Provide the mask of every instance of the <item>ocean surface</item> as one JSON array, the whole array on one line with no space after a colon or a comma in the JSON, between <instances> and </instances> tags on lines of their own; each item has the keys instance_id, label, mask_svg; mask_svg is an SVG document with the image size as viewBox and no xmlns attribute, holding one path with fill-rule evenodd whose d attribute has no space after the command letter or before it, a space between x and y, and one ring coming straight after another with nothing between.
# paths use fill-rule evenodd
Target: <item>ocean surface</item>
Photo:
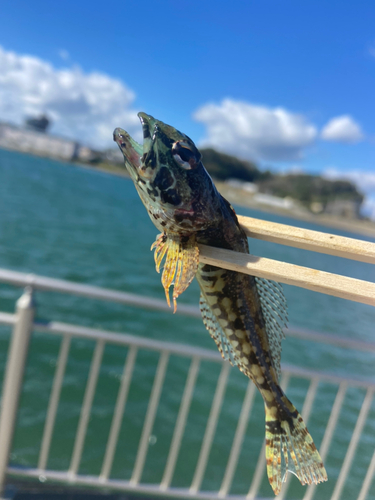
<instances>
[{"instance_id":1,"label":"ocean surface","mask_svg":"<svg viewBox=\"0 0 375 500\"><path fill-rule=\"evenodd\" d=\"M0 150L0 267L165 299L164 292L155 269L150 247L157 234L130 180L91 169L7 151ZM54 293L36 292L37 319L61 321L212 349L217 349L200 320ZM59 338L36 333L32 340L11 462L23 466L36 466L47 406L60 342ZM375 341L375 308L285 285L291 325L362 341ZM94 346L93 341L73 340L71 348L52 442L48 468L64 470L69 466L80 409ZM79 472L89 474L99 474L127 348L106 346ZM158 358L154 353L143 351L138 356L111 477L130 479ZM287 338L283 343L283 362L330 373L375 381L375 354ZM171 356L143 475L142 482L159 482L162 477L189 361ZM188 487L191 482L220 366L204 362L201 368L172 486ZM246 385L246 379L237 370L232 369L208 465L202 486L204 490L218 489L221 483ZM250 250L254 254L375 282L375 268L370 265L251 239ZM249 488L264 434L264 415L261 399L257 395L231 492L245 495ZM365 393L362 389L349 388L326 462L329 477L337 478ZM346 499L356 498L375 447L375 406L373 402L342 497ZM309 429L319 447L337 390L333 384L320 384L309 422ZM371 241L375 240L333 229L241 207L235 207L238 213L268 220ZM12 312L22 290L0 283L0 311ZM308 382L292 379L287 394L298 408L302 408ZM0 376L2 380L9 338L9 328L0 326ZM180 298L179 303L198 304L199 286L194 282ZM334 481L329 481L317 490L314 498L325 499L333 492ZM304 490L294 478L287 498L301 498ZM273 496L264 476L260 492L264 496ZM374 484L368 498L375 498Z\"/></svg>"}]
</instances>

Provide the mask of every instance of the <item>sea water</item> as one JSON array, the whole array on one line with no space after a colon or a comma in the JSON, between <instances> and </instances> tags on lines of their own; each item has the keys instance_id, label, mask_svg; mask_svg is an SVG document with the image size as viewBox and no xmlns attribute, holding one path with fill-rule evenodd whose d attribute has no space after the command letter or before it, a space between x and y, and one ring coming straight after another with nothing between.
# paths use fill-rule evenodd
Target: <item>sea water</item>
<instances>
[{"instance_id":1,"label":"sea water","mask_svg":"<svg viewBox=\"0 0 375 500\"><path fill-rule=\"evenodd\" d=\"M78 166L6 151L0 149L0 267L164 299L164 293L149 249L157 233L129 179ZM36 292L37 319L60 321L213 349L217 349L200 320L56 293ZM37 333L32 338L11 462L21 466L36 466L60 339ZM369 306L285 285L291 325L361 341L374 341L375 309ZM48 468L63 470L69 467L84 391L95 343L76 339L72 341L51 447ZM79 473L99 474L127 349L106 345ZM158 359L155 354L145 351L138 355L111 476L115 478L130 479ZM283 342L282 362L337 375L345 375L375 380L375 356L370 353L345 349L289 338ZM164 468L189 364L187 360L171 356L142 480L151 483L160 482ZM220 366L210 363L202 363L172 486L188 487L191 483ZM202 488L210 491L220 487L243 398L247 381L237 370L232 369ZM250 240L250 249L252 254L375 282L375 266L256 240ZM234 495L247 493L264 435L264 416L261 399L257 395L231 491ZM326 463L329 477L337 478L365 394L364 390L349 388ZM345 489L345 498L356 498L375 446L375 408L373 403ZM321 383L309 422L309 428L319 446L338 387ZM373 239L280 216L236 206L237 213L263 219L356 238ZM22 290L0 283L0 311L12 312ZM297 407L302 407L308 384L292 380L287 393ZM3 326L0 330L0 376L3 377L10 329ZM194 282L180 298L179 303L197 304L199 295L198 283ZM319 498L327 498L333 489L334 482L319 486ZM294 480L290 491L291 498L300 498L304 490ZM264 477L260 494L270 495L270 490Z\"/></svg>"}]
</instances>

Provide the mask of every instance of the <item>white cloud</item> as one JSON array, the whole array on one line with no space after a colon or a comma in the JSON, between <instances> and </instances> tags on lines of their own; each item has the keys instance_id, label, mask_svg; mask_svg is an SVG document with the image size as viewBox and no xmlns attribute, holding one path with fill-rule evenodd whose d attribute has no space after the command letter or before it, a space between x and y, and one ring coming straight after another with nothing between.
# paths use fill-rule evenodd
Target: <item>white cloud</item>
<instances>
[{"instance_id":1,"label":"white cloud","mask_svg":"<svg viewBox=\"0 0 375 500\"><path fill-rule=\"evenodd\" d=\"M112 134L115 127L120 126L139 138L139 122L131 106L136 95L120 81L100 72L84 73L78 66L59 70L40 58L5 51L0 45L0 120L21 124L26 116L33 116L45 113L53 119L53 132L89 144L95 148L101 148L112 144Z\"/></svg>"},{"instance_id":2,"label":"white cloud","mask_svg":"<svg viewBox=\"0 0 375 500\"><path fill-rule=\"evenodd\" d=\"M322 139L329 141L339 142L346 143L353 143L358 142L362 140L364 136L360 126L350 115L343 115L338 117L332 118L325 126L322 130L321 135Z\"/></svg>"},{"instance_id":3,"label":"white cloud","mask_svg":"<svg viewBox=\"0 0 375 500\"><path fill-rule=\"evenodd\" d=\"M316 137L317 133L315 126L311 124L301 115L292 113L280 107L276 108L270 108L225 98L220 104L205 104L194 113L195 120L204 123L207 128L207 134L200 145L213 147L226 152L251 159L280 161L300 159L304 148L312 144Z\"/></svg>"}]
</instances>

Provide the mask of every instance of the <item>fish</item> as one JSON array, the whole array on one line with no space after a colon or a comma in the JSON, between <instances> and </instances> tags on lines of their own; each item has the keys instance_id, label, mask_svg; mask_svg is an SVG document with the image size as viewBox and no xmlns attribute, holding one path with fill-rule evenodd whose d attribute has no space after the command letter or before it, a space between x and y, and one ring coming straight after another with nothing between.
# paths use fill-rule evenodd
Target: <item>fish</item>
<instances>
[{"instance_id":1,"label":"fish","mask_svg":"<svg viewBox=\"0 0 375 500\"><path fill-rule=\"evenodd\" d=\"M239 224L233 207L217 190L202 162L202 156L192 140L185 134L141 111L138 115L142 126L143 146L134 140L125 130L116 127L113 137L123 154L126 168L153 223L160 232L152 246L157 272L163 267L161 280L165 291L167 303L171 305L170 290L173 285L172 302L176 312L177 299L188 287L196 276L200 289L200 308L204 324L217 346L223 358L235 366L255 384L263 398L265 409L265 431L267 475L274 494L278 495L289 471L295 474L303 485L327 481L327 474L318 451L299 412L286 396L280 386L280 369L281 343L288 320L287 305L281 284L268 280L224 269L199 262L199 244L249 254L248 238Z\"/></svg>"}]
</instances>

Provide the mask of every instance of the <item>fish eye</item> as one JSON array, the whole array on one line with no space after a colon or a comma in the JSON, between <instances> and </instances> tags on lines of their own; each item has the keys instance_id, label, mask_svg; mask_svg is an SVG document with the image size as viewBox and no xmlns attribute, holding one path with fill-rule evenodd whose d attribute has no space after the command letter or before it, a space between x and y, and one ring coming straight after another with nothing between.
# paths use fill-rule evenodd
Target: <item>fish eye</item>
<instances>
[{"instance_id":1,"label":"fish eye","mask_svg":"<svg viewBox=\"0 0 375 500\"><path fill-rule=\"evenodd\" d=\"M173 144L172 149L172 154L174 159L180 166L186 170L190 170L196 167L198 163L195 153L191 150L187 143L180 141L178 141Z\"/></svg>"}]
</instances>

